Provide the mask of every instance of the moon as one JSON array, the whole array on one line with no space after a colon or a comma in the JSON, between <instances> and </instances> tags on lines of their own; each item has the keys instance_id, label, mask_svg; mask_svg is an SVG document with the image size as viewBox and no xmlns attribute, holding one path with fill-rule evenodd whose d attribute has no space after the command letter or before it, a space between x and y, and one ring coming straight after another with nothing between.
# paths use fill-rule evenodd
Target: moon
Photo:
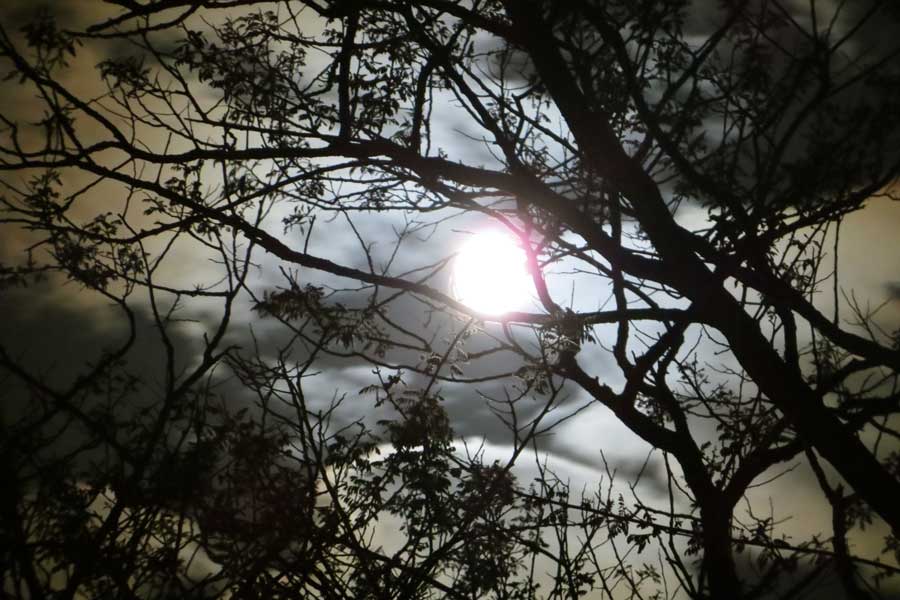
<instances>
[{"instance_id":1,"label":"moon","mask_svg":"<svg viewBox=\"0 0 900 600\"><path fill-rule=\"evenodd\" d=\"M497 316L522 308L529 303L533 294L533 282L527 267L526 253L514 237L497 231L484 231L473 235L460 249L454 260L452 287L454 297L473 310L488 315Z\"/></svg>"}]
</instances>

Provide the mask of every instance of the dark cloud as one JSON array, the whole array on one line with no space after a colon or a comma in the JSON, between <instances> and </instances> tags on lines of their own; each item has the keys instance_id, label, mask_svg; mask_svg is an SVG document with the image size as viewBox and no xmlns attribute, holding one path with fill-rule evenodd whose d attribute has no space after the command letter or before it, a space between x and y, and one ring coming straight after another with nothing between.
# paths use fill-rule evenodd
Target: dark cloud
<instances>
[{"instance_id":1,"label":"dark cloud","mask_svg":"<svg viewBox=\"0 0 900 600\"><path fill-rule=\"evenodd\" d=\"M888 296L892 300L900 300L900 282L892 282L885 284L885 286Z\"/></svg>"}]
</instances>

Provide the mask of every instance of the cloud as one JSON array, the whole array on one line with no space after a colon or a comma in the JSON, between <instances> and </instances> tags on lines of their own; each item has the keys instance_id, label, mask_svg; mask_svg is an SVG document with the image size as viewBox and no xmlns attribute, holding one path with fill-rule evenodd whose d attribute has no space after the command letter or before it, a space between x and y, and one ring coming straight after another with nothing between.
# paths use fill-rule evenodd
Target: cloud
<instances>
[{"instance_id":1,"label":"cloud","mask_svg":"<svg viewBox=\"0 0 900 600\"><path fill-rule=\"evenodd\" d=\"M885 286L888 296L893 301L900 300L900 281L896 281L894 282L886 283Z\"/></svg>"}]
</instances>

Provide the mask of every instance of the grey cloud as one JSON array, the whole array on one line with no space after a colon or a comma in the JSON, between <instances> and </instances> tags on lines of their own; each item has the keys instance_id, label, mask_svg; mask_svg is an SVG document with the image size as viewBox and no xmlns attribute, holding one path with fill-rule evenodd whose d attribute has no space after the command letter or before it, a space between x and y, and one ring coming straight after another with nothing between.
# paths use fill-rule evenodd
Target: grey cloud
<instances>
[{"instance_id":1,"label":"grey cloud","mask_svg":"<svg viewBox=\"0 0 900 600\"><path fill-rule=\"evenodd\" d=\"M890 299L895 300L900 300L900 282L891 282L886 284L885 285L886 291Z\"/></svg>"}]
</instances>

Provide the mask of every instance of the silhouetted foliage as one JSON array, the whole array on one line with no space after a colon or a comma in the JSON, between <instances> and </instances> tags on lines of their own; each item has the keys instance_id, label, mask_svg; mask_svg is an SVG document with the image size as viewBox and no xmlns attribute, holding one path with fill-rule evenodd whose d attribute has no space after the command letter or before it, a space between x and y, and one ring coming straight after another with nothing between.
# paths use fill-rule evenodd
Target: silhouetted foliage
<instances>
[{"instance_id":1,"label":"silhouetted foliage","mask_svg":"<svg viewBox=\"0 0 900 600\"><path fill-rule=\"evenodd\" d=\"M0 117L0 221L17 255L0 256L0 293L21 311L39 295L65 284L73 305L104 303L104 327L63 368L26 352L23 340L0 340L3 394L0 568L4 596L14 598L634 598L874 597L896 593L900 556L900 335L842 283L841 220L868 204L895 200L900 163L900 13L897 2L723 0L719 2L483 0L110 0L89 28L69 28L44 10L17 31L0 28L0 54L8 106ZM534 310L482 315L454 297L447 282L457 230L485 226L501 228L521 244L535 288ZM591 486L580 488L554 466L553 445L566 423L597 418L596 407L653 450L630 475L597 461ZM793 531L780 508L787 480L820 501ZM466 412L505 431L481 444L470 427L461 433L450 400L463 397ZM596 437L594 457L618 443Z\"/></svg>"}]
</instances>

